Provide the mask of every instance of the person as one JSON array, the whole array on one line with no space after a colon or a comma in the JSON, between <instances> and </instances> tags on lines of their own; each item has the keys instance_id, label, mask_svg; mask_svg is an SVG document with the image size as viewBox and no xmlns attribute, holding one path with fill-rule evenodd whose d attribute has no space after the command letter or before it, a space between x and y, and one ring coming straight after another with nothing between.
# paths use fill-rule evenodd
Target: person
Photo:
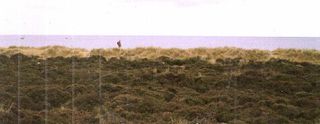
<instances>
[{"instance_id":1,"label":"person","mask_svg":"<svg viewBox=\"0 0 320 124\"><path fill-rule=\"evenodd\" d=\"M119 49L118 58L119 59L121 55L121 48L122 44L121 46L121 41L120 39L117 43Z\"/></svg>"},{"instance_id":2,"label":"person","mask_svg":"<svg viewBox=\"0 0 320 124\"><path fill-rule=\"evenodd\" d=\"M120 39L117 43L118 47L121 48L121 41Z\"/></svg>"}]
</instances>

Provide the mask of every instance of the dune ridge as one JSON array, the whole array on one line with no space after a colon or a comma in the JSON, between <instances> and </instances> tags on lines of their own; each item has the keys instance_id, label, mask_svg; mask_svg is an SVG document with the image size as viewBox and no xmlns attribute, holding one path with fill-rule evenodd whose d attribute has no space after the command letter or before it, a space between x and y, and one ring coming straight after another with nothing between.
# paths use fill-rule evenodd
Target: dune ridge
<instances>
[{"instance_id":1,"label":"dune ridge","mask_svg":"<svg viewBox=\"0 0 320 124\"><path fill-rule=\"evenodd\" d=\"M205 60L213 62L219 58L241 58L247 60L265 61L269 60L273 58L282 59L288 60L294 62L308 62L318 64L320 63L320 51L312 49L277 49L272 51L268 50L250 49L246 49L231 47L205 48L192 48L188 49L168 48L164 48L148 47L144 48L120 49L116 48L96 49L89 50L81 48L71 48L63 46L55 46L35 47L12 46L5 48L0 48L0 54L10 56L19 53L29 56L37 56L41 58L48 58L61 56L64 57L69 57L73 56L82 57L89 57L95 55L101 55L107 58L118 57L122 57L133 60L142 58L155 59L164 56L176 59L184 59L194 57L199 57Z\"/></svg>"}]
</instances>

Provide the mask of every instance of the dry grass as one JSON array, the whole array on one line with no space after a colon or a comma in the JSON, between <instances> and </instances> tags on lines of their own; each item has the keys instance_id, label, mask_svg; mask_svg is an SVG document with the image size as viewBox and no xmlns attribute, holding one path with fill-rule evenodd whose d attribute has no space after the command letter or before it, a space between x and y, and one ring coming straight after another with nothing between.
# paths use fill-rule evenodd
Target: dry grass
<instances>
[{"instance_id":1,"label":"dry grass","mask_svg":"<svg viewBox=\"0 0 320 124\"><path fill-rule=\"evenodd\" d=\"M8 56L18 53L23 53L24 55L33 56L38 56L42 58L54 57L61 56L66 57L75 56L84 57L88 56L89 51L85 50L86 49L74 48L70 48L62 46L55 46L37 47L39 48L31 47L24 47L10 46L12 47L4 48L0 48L0 53L6 55L10 55Z\"/></svg>"},{"instance_id":2,"label":"dry grass","mask_svg":"<svg viewBox=\"0 0 320 124\"><path fill-rule=\"evenodd\" d=\"M172 119L171 122L171 124L189 124L189 122L187 120L183 119Z\"/></svg>"},{"instance_id":3,"label":"dry grass","mask_svg":"<svg viewBox=\"0 0 320 124\"><path fill-rule=\"evenodd\" d=\"M112 48L104 49L97 49L89 50L78 48L70 48L62 46L49 46L36 48L34 47L20 47L13 46L6 48L0 48L0 54L8 55L12 55L20 52L26 55L31 56L39 56L40 58L44 58L61 56L66 57L75 56L82 57L86 57L94 55L102 55L107 58L116 57L123 57L129 59L135 59L142 58L155 59L162 56L165 56L176 59L183 59L193 57L199 57L205 60L211 61L220 58L240 58L248 60L265 61L274 58L284 59L297 62L303 62L320 63L320 51L311 49L277 49L273 51L254 49L244 49L231 47L211 48L200 48L184 49L172 48L168 49L151 47L145 48L123 49Z\"/></svg>"}]
</instances>

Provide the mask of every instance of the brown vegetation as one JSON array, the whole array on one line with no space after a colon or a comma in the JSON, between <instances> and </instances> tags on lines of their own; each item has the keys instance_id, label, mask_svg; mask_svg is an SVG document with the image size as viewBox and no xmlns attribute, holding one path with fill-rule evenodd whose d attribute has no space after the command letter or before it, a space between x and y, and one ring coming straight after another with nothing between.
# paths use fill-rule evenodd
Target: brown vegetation
<instances>
[{"instance_id":1,"label":"brown vegetation","mask_svg":"<svg viewBox=\"0 0 320 124\"><path fill-rule=\"evenodd\" d=\"M71 122L73 111L75 122L84 124L97 123L101 121L108 124L131 123L148 124L152 123L165 124L193 124L197 123L206 124L224 123L239 124L245 123L254 124L263 124L320 123L320 65L307 62L294 62L285 59L271 58L265 59L264 55L268 56L269 51L247 50L228 48L220 48L214 49L210 52L206 49L181 50L172 48L173 53L169 54L169 50L150 48L139 48L131 50L124 50L121 57L111 57L117 49L101 52L107 59L101 56L79 57L52 57L47 59L48 89L48 102L45 101L45 87L44 83L45 75L45 60L35 57L31 57L20 54L16 54L9 56L0 55L0 123L11 124L16 123L18 114L17 99L17 83L18 77L17 70L20 69L20 76L21 123L28 124L45 123L45 106L48 106L48 123L53 124L57 123L66 124ZM186 54L195 55L208 55L204 57L211 57L218 54L217 49L225 52L219 52L230 56L216 59L214 63L210 63L203 57L184 57L180 59L174 59ZM312 54L310 58L317 57L318 51L304 53L303 51L295 50L280 56L292 57L293 53ZM230 59L239 55L246 56L245 52L256 53L250 60L239 58ZM131 60L129 55L133 50L137 54ZM302 56L300 58L315 62L319 61ZM162 54L172 57L155 57ZM72 109L72 98L74 99L74 109ZM142 59L146 56L153 59ZM75 95L72 97L72 87ZM75 83L72 85L72 76ZM101 100L98 92L101 91ZM98 86L101 82L101 90ZM93 49L92 53L97 53ZM257 60L252 60L255 56ZM74 60L74 70L72 65Z\"/></svg>"}]
</instances>

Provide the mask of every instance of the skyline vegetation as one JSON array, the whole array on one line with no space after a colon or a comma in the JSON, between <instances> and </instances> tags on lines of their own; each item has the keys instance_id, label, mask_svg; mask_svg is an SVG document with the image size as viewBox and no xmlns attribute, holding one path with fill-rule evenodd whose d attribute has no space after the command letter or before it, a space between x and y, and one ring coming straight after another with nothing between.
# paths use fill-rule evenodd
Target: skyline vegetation
<instances>
[{"instance_id":1,"label":"skyline vegetation","mask_svg":"<svg viewBox=\"0 0 320 124\"><path fill-rule=\"evenodd\" d=\"M71 48L63 46L56 46L34 47L23 47L12 46L5 48L0 48L0 54L10 56L18 53L22 53L28 56L37 56L41 58L45 58L56 57L60 56L65 57L77 56L78 57L89 57L95 55L101 55L107 58L118 57L123 57L130 60L138 59L142 58L155 59L164 56L171 58L178 59L184 59L192 57L199 57L202 59L207 60L214 63L216 59L235 58L240 58L246 60L265 61L269 60L273 58L282 59L288 60L294 62L308 62L318 64L320 64L320 51L313 49L285 49L281 48L270 51L270 50L251 49L247 49L232 47L203 48L191 48L187 49L171 48L141 47L136 48L120 49L116 48L96 49L89 50L81 48Z\"/></svg>"}]
</instances>

